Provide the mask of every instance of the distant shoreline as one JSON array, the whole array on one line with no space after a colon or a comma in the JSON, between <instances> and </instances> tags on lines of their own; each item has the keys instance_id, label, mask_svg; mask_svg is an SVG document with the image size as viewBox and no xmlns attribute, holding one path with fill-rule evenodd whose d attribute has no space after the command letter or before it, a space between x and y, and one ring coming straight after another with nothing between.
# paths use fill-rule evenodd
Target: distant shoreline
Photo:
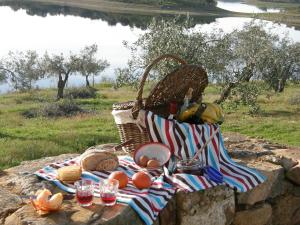
<instances>
[{"instance_id":1,"label":"distant shoreline","mask_svg":"<svg viewBox=\"0 0 300 225\"><path fill-rule=\"evenodd\" d=\"M160 7L156 6L149 5L143 4L127 3L114 1L104 0L87 0L83 1L79 0L24 0L23 3L29 2L33 2L51 5L55 5L73 7L82 9L93 10L102 12L121 13L133 14L146 15L180 15L201 16L223 17L234 16L240 16L244 17L246 16L250 16L249 14L232 12L214 7L213 9L208 8L202 9L204 10L188 8L180 10L172 9L161 9Z\"/></svg>"},{"instance_id":2,"label":"distant shoreline","mask_svg":"<svg viewBox=\"0 0 300 225\"><path fill-rule=\"evenodd\" d=\"M88 10L92 10L101 12L116 13L130 14L154 16L159 15L186 15L200 17L213 17L217 18L222 17L254 17L254 15L249 13L245 13L233 12L221 9L216 7L199 9L199 8L170 9L160 8L159 6L143 4L128 3L115 1L105 0L33 0L24 0L20 2L26 3L27 2L38 3L48 5L54 5L71 7ZM297 9L300 4L296 3L282 3L266 2L262 2L258 0L243 0L247 4L254 5L260 7L280 8L284 9L284 12L278 13L264 13L256 14L254 18L260 19L269 20L267 21L277 22L285 24L289 26L293 26L297 29L300 29L300 14ZM4 0L7 2L14 0ZM0 3L4 1L0 0Z\"/></svg>"}]
</instances>

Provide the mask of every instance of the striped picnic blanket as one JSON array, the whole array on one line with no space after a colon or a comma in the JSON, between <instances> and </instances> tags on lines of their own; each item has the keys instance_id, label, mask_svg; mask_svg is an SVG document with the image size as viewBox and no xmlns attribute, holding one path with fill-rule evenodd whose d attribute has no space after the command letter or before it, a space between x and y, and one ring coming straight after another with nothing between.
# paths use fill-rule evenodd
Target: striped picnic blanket
<instances>
[{"instance_id":1,"label":"striped picnic blanket","mask_svg":"<svg viewBox=\"0 0 300 225\"><path fill-rule=\"evenodd\" d=\"M178 157L183 159L192 158L200 147L203 146L217 128L218 130L218 125L214 125L206 124L198 125L186 123L180 123L176 120L165 119L151 112L146 112L145 117L145 123L150 136L150 140L154 142L159 142L169 146L173 154ZM235 189L240 192L244 192L248 191L264 181L266 178L255 170L238 164L231 159L226 150L220 130L219 130L211 141L197 159L202 160L204 166L211 166L220 172L223 176L224 185L228 186ZM173 184L177 188L190 192L201 190L220 185L207 178L207 177L188 174L172 174L166 170L166 180ZM172 164L173 162L168 162Z\"/></svg>"},{"instance_id":2,"label":"striped picnic blanket","mask_svg":"<svg viewBox=\"0 0 300 225\"><path fill-rule=\"evenodd\" d=\"M141 190L137 189L129 178L129 183L125 188L119 190L117 196L117 202L127 204L133 208L144 222L148 225L151 225L158 215L160 211L164 208L175 192L175 188L164 181L160 171L156 170L152 170L148 173L151 175L153 182L150 188ZM70 193L75 193L74 185L63 183L56 179L57 175L57 169L66 166L77 164L79 164L79 158L69 159L63 162L57 163L53 163L35 172L36 175L53 183L63 190ZM130 178L138 171L142 169L136 164L135 164L132 158L128 156L119 156L119 166L117 170L125 172L128 176ZM91 172L84 171L82 174L82 178L92 180L96 186L102 179L107 179L110 173L108 172L99 172L95 171ZM94 195L100 197L99 188L95 188Z\"/></svg>"},{"instance_id":3,"label":"striped picnic blanket","mask_svg":"<svg viewBox=\"0 0 300 225\"><path fill-rule=\"evenodd\" d=\"M220 185L205 176L201 176L179 173L172 173L165 167L163 175L159 170L150 172L153 181L152 185L149 189L139 190L133 185L131 179L126 188L120 189L117 198L117 202L127 204L131 206L145 223L150 225L157 217L159 213L166 205L169 199L171 199L177 189L181 189L188 192L198 191ZM199 125L184 123L180 123L175 120L171 120L165 119L156 115L151 112L145 112L145 124L150 135L150 140L154 142L159 142L169 146L173 154L178 157L184 159L192 157L201 146L205 144L210 137L218 127L217 125L211 125L207 124ZM253 169L238 164L230 158L224 145L221 133L219 130L213 139L205 148L202 154L199 155L198 159L203 161L204 165L212 167L221 172L223 176L223 184L242 192L248 191L264 181L265 177ZM79 158L67 160L61 163L53 163L39 170L35 174L44 179L51 181L63 190L71 193L75 193L74 185L65 184L56 179L58 168L79 163ZM120 164L117 170L124 171L130 179L135 172L142 169L136 165L131 157L127 156L122 156L118 158ZM91 172L83 171L82 178L93 180L97 184L101 179L105 179L109 176L110 172ZM94 195L99 197L99 189L96 189ZM169 166L176 163L170 159Z\"/></svg>"}]
</instances>

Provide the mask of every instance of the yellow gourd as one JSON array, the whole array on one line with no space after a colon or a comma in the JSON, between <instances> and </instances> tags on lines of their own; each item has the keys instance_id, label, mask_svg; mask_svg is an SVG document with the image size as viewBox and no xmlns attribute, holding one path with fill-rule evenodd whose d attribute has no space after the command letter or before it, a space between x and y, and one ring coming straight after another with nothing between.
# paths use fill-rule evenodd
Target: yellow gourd
<instances>
[{"instance_id":1,"label":"yellow gourd","mask_svg":"<svg viewBox=\"0 0 300 225\"><path fill-rule=\"evenodd\" d=\"M201 118L204 122L213 123L222 123L224 120L224 116L222 110L220 106L214 103L206 103L206 108L202 114L201 113Z\"/></svg>"},{"instance_id":2,"label":"yellow gourd","mask_svg":"<svg viewBox=\"0 0 300 225\"><path fill-rule=\"evenodd\" d=\"M199 107L199 104L196 104L191 107L182 112L178 117L179 121L185 121L187 120L194 115L197 111Z\"/></svg>"}]
</instances>

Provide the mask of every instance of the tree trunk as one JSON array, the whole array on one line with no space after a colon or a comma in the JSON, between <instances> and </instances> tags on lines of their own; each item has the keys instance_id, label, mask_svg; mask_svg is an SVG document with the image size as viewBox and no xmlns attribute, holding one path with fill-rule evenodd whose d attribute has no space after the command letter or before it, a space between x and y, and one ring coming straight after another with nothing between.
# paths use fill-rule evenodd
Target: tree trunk
<instances>
[{"instance_id":1,"label":"tree trunk","mask_svg":"<svg viewBox=\"0 0 300 225\"><path fill-rule=\"evenodd\" d=\"M229 83L229 85L225 88L221 94L220 98L219 99L215 101L215 103L219 104L223 102L227 99L230 94L231 90L239 83Z\"/></svg>"},{"instance_id":2,"label":"tree trunk","mask_svg":"<svg viewBox=\"0 0 300 225\"><path fill-rule=\"evenodd\" d=\"M57 100L62 99L64 96L64 90L66 83L68 79L68 74L65 75L65 79L63 79L61 74L59 74L58 87L57 85L58 89L57 96Z\"/></svg>"},{"instance_id":3,"label":"tree trunk","mask_svg":"<svg viewBox=\"0 0 300 225\"><path fill-rule=\"evenodd\" d=\"M222 92L218 100L215 101L215 103L219 104L225 101L229 96L232 89L236 87L239 83L244 82L249 82L253 75L253 68L250 64L249 66L245 67L240 75L239 76L239 72L235 72L235 75L240 78L239 79L238 81L233 83L229 83Z\"/></svg>"},{"instance_id":4,"label":"tree trunk","mask_svg":"<svg viewBox=\"0 0 300 225\"><path fill-rule=\"evenodd\" d=\"M242 76L241 81L245 82L249 82L253 75L253 67L249 66L248 66L244 68L242 72Z\"/></svg>"},{"instance_id":5,"label":"tree trunk","mask_svg":"<svg viewBox=\"0 0 300 225\"><path fill-rule=\"evenodd\" d=\"M61 99L62 98L63 98L64 87L64 83L61 75L59 75L59 78L57 88L58 88L57 95L57 100Z\"/></svg>"},{"instance_id":6,"label":"tree trunk","mask_svg":"<svg viewBox=\"0 0 300 225\"><path fill-rule=\"evenodd\" d=\"M283 78L279 80L276 88L276 92L282 93L284 90L286 82L286 78Z\"/></svg>"},{"instance_id":7,"label":"tree trunk","mask_svg":"<svg viewBox=\"0 0 300 225\"><path fill-rule=\"evenodd\" d=\"M283 72L281 76L282 78L278 80L275 91L276 92L282 93L284 90L286 83L286 82L290 76L290 73L289 73L291 65L289 65Z\"/></svg>"},{"instance_id":8,"label":"tree trunk","mask_svg":"<svg viewBox=\"0 0 300 225\"><path fill-rule=\"evenodd\" d=\"M90 87L90 83L88 79L88 76L87 75L85 76L86 80L86 87Z\"/></svg>"}]
</instances>

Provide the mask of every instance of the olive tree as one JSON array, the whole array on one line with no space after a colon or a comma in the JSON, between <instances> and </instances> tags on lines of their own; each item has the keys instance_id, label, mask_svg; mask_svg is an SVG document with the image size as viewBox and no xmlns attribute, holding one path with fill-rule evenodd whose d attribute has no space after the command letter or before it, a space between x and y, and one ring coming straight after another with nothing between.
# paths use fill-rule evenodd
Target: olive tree
<instances>
[{"instance_id":1,"label":"olive tree","mask_svg":"<svg viewBox=\"0 0 300 225\"><path fill-rule=\"evenodd\" d=\"M137 41L131 44L125 42L125 46L130 49L132 58L128 62L128 68L117 69L117 86L120 86L124 83L135 85L135 87L144 67L153 61L153 59L163 54L174 54L184 59L191 64L199 64L204 66L210 73L217 72L224 69L225 65L223 59L226 54L226 58L230 58L230 52L228 46L226 45L228 37L224 32L216 32L209 34L199 32L196 30L190 29L192 25L192 20L186 20L182 23L180 18L177 17L173 20L158 20L154 19L150 24L146 32L139 37ZM169 60L164 62L161 62L159 66L155 68L154 72L150 76L151 79L159 79L175 67L176 65L173 61ZM221 39L223 44L219 44Z\"/></svg>"},{"instance_id":2,"label":"olive tree","mask_svg":"<svg viewBox=\"0 0 300 225\"><path fill-rule=\"evenodd\" d=\"M272 46L268 51L261 66L261 73L262 77L271 88L276 92L283 92L286 84L288 80L299 81L300 67L300 43L293 43L290 39L284 38L277 43Z\"/></svg>"},{"instance_id":3,"label":"olive tree","mask_svg":"<svg viewBox=\"0 0 300 225\"><path fill-rule=\"evenodd\" d=\"M97 76L109 66L109 63L105 60L98 59L96 55L98 51L98 47L96 44L92 44L94 45L87 46L82 49L77 57L77 70L80 74L84 76L86 80L86 86L90 88L90 84L89 77L93 76L93 87L94 85L94 76Z\"/></svg>"},{"instance_id":4,"label":"olive tree","mask_svg":"<svg viewBox=\"0 0 300 225\"><path fill-rule=\"evenodd\" d=\"M71 52L67 55L62 54L55 54L49 55L47 52L44 56L43 64L47 72L47 76L54 76L58 78L57 89L57 99L60 99L64 97L64 91L67 82L70 76L77 73L81 74L86 77L86 85L89 86L89 82L88 78L92 75L97 75L101 72L110 64L105 60L100 60L96 58L97 49L97 45L90 45L92 46L87 46L77 54Z\"/></svg>"},{"instance_id":5,"label":"olive tree","mask_svg":"<svg viewBox=\"0 0 300 225\"><path fill-rule=\"evenodd\" d=\"M243 96L242 102L249 102L248 100L252 99L250 106L256 102L256 98L252 98L257 95L258 88L254 87L256 83L251 83L252 89L250 87L246 88L245 84L252 80L260 78L261 70L265 65L265 60L268 56L268 52L278 39L278 36L271 34L264 29L262 23L256 23L252 21L244 26L242 30L235 30L229 34L229 47L231 56L229 60L225 58L222 60L227 60L223 63L226 65L219 75L222 79L222 91L217 103L220 103L224 101L230 96L232 89L235 89L234 95ZM238 86L244 87L242 89ZM246 94L240 92L246 92Z\"/></svg>"},{"instance_id":6,"label":"olive tree","mask_svg":"<svg viewBox=\"0 0 300 225\"><path fill-rule=\"evenodd\" d=\"M33 83L44 76L45 71L40 62L40 59L37 53L30 50L25 52L9 52L7 57L4 58L0 64L0 80L5 80L12 85L15 90L28 90L32 89Z\"/></svg>"},{"instance_id":7,"label":"olive tree","mask_svg":"<svg viewBox=\"0 0 300 225\"><path fill-rule=\"evenodd\" d=\"M0 69L0 83L4 82L5 80L6 82L6 71L4 69ZM4 67L2 63L2 61L0 61L0 68L4 68Z\"/></svg>"},{"instance_id":8,"label":"olive tree","mask_svg":"<svg viewBox=\"0 0 300 225\"><path fill-rule=\"evenodd\" d=\"M257 111L256 99L260 90L259 83L252 80L264 80L269 83L268 79L276 80L276 76L270 74L273 70L275 61L270 59L269 56L276 47L286 51L284 55L282 51L275 58L281 59L282 63L275 64L285 71L284 67L291 68L299 68L299 57L295 47L286 48L283 44L279 45L281 40L279 36L265 30L263 22L253 21L247 24L240 30L235 30L230 33L225 33L221 29L208 33L203 32L199 29L191 28L192 22L188 18L184 23L180 23L180 19L176 19L167 21L161 20L153 20L146 32L139 37L137 41L131 44L125 43L132 53L132 57L128 63L128 68L117 69L117 86L127 83L135 86L142 73L144 67L159 55L168 53L177 55L185 59L188 63L201 65L207 70L209 78L211 82L219 83L221 87L220 96L216 103L222 103L231 96L235 95L235 101L249 106L252 111ZM157 79L164 75L169 71L175 68L173 62L167 61L156 68L152 74L151 79ZM292 66L291 67L283 62L289 56ZM297 77L296 69L290 70L288 78L292 74ZM288 73L283 73L277 76L282 77Z\"/></svg>"},{"instance_id":9,"label":"olive tree","mask_svg":"<svg viewBox=\"0 0 300 225\"><path fill-rule=\"evenodd\" d=\"M54 76L58 78L57 89L57 99L60 99L64 97L64 90L67 82L70 76L76 72L77 70L78 57L72 53L65 57L63 53L59 54L55 54L49 55L47 52L44 56L44 65L46 69L48 77L49 76Z\"/></svg>"}]
</instances>

